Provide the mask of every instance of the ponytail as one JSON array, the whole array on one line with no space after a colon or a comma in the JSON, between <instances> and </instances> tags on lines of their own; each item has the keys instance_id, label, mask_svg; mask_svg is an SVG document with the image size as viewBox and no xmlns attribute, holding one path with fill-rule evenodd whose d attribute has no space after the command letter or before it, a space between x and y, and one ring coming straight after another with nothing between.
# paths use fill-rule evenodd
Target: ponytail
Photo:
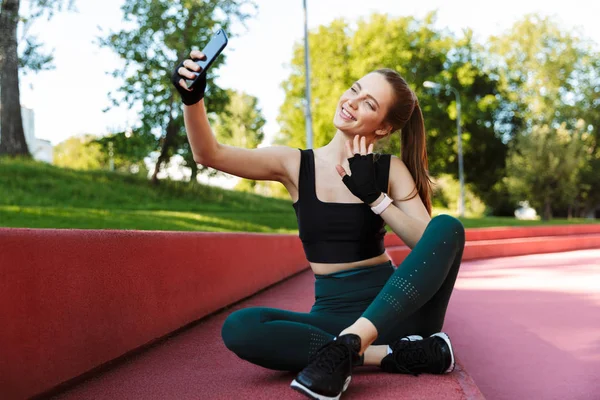
<instances>
[{"instance_id":1,"label":"ponytail","mask_svg":"<svg viewBox=\"0 0 600 400\"><path fill-rule=\"evenodd\" d=\"M396 70L384 68L373 71L384 76L393 89L395 96L395 102L388 112L387 121L392 125L393 131L401 130L401 159L407 167L417 187L402 201L409 200L419 195L429 214L432 214L431 193L431 180L428 174L428 162L426 146L426 135L423 117L416 95Z\"/></svg>"},{"instance_id":2,"label":"ponytail","mask_svg":"<svg viewBox=\"0 0 600 400\"><path fill-rule=\"evenodd\" d=\"M432 212L431 193L431 180L428 174L428 161L426 145L426 136L423 117L419 104L415 96L415 105L410 117L406 124L401 130L401 159L407 167L416 185L416 190L411 193L412 196L402 200L409 200L413 198L418 194L431 217Z\"/></svg>"}]
</instances>

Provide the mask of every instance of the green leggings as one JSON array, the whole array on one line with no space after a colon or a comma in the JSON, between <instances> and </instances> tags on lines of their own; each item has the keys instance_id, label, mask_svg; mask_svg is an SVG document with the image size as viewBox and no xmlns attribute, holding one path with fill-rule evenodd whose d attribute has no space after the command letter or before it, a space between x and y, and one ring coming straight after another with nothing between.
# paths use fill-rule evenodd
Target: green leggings
<instances>
[{"instance_id":1,"label":"green leggings","mask_svg":"<svg viewBox=\"0 0 600 400\"><path fill-rule=\"evenodd\" d=\"M222 328L222 336L226 347L243 359L258 365L275 370L298 371L306 366L310 358L323 344L332 339L362 316L372 322L380 333L374 344L388 344L401 337L413 334L428 336L442 329L445 314L458 272L465 242L464 228L459 220L447 215L439 215L431 220L422 237L403 262L396 269L390 261L374 266L343 271L327 275L315 275L315 302L309 314L262 307L249 308L236 311L229 315Z\"/></svg>"}]
</instances>

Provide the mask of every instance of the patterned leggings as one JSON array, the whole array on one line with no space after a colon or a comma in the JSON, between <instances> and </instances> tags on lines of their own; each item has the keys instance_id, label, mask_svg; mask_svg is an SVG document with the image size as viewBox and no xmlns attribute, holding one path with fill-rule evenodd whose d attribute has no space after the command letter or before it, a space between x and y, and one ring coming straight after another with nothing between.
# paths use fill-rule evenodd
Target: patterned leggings
<instances>
[{"instance_id":1,"label":"patterned leggings","mask_svg":"<svg viewBox=\"0 0 600 400\"><path fill-rule=\"evenodd\" d=\"M374 344L388 344L401 337L413 334L428 336L442 329L447 307L460 266L465 240L464 228L459 220L447 215L439 215L431 220L422 237L403 262L396 268L389 262L373 266L348 270L326 275L315 275L315 302L309 314L271 308L257 307L238 310L229 315L222 328L222 335L225 345L242 359L264 367L277 370L298 371L306 366L311 355L362 316L372 322L380 333Z\"/></svg>"}]
</instances>

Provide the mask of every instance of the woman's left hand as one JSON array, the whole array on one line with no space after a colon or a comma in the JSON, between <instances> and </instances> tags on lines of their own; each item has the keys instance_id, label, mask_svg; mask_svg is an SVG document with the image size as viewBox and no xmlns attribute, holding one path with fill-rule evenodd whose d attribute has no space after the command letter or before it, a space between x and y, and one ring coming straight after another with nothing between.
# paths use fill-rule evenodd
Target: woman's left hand
<instances>
[{"instance_id":1,"label":"woman's left hand","mask_svg":"<svg viewBox=\"0 0 600 400\"><path fill-rule=\"evenodd\" d=\"M352 146L349 140L345 143L351 174L347 173L343 166L336 164L336 169L342 178L343 182L353 194L364 202L370 205L378 199L382 193L377 187L373 157L373 143L366 145L366 138L363 136L355 135Z\"/></svg>"}]
</instances>

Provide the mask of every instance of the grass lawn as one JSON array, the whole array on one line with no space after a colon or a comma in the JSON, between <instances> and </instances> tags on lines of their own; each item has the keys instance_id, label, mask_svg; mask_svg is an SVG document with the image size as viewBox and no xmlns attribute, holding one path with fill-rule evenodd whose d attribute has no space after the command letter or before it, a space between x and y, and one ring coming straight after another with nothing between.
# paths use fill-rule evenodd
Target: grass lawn
<instances>
[{"instance_id":1,"label":"grass lawn","mask_svg":"<svg viewBox=\"0 0 600 400\"><path fill-rule=\"evenodd\" d=\"M0 227L158 230L199 231L238 231L284 233L297 234L297 224L291 201L271 198L202 185L191 185L180 182L165 181L156 187L141 177L103 171L79 171L60 168L37 162L0 158ZM461 219L466 228L479 227L524 225L591 223L596 221L584 220L521 221L508 217L487 217L474 219L469 218ZM435 209L434 215L444 211Z\"/></svg>"}]
</instances>

